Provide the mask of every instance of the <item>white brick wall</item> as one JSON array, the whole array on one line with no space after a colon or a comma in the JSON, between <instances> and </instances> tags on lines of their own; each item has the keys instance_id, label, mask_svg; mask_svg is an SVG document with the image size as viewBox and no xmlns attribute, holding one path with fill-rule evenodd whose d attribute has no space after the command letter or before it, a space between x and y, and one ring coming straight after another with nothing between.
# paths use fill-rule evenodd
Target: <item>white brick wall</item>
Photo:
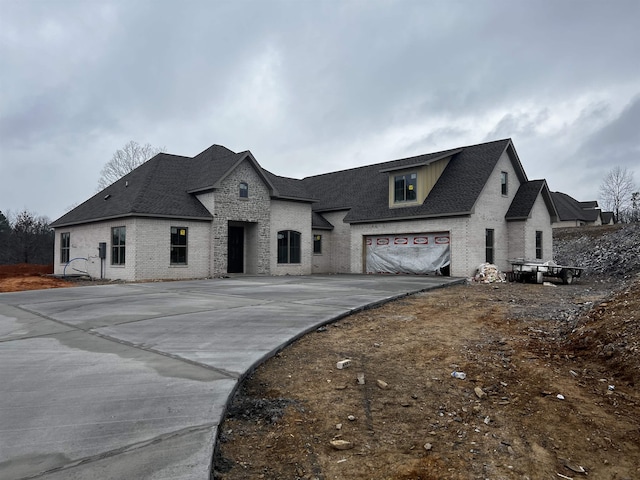
<instances>
[{"instance_id":1,"label":"white brick wall","mask_svg":"<svg viewBox=\"0 0 640 480\"><path fill-rule=\"evenodd\" d=\"M88 259L72 261L66 270L67 274L77 273L74 268L85 270L94 278L100 278L100 260L98 256L98 243L107 242L107 256L103 265L103 278L116 280L135 281L154 279L172 279L201 278L209 276L209 238L210 222L145 218L131 218L56 229L55 257L54 272L61 275L64 271L64 264L60 264L60 232L70 232L70 260L79 257ZM170 266L170 230L171 226L188 227L188 264L184 266ZM125 266L111 265L111 227L126 226Z\"/></svg>"},{"instance_id":2,"label":"white brick wall","mask_svg":"<svg viewBox=\"0 0 640 480\"><path fill-rule=\"evenodd\" d=\"M351 273L351 226L343 221L349 210L323 213L324 218L334 226L334 230L320 230L312 232L323 235L323 255L313 255L313 273Z\"/></svg>"},{"instance_id":3,"label":"white brick wall","mask_svg":"<svg viewBox=\"0 0 640 480\"><path fill-rule=\"evenodd\" d=\"M543 198L540 194L535 202L532 210L530 219L526 222L525 231L525 258L530 259L535 259L536 247L535 236L536 238L536 231L543 231L543 244L542 261L552 260L552 247L553 237L550 217Z\"/></svg>"},{"instance_id":4,"label":"white brick wall","mask_svg":"<svg viewBox=\"0 0 640 480\"><path fill-rule=\"evenodd\" d=\"M65 232L70 232L70 259L79 258L87 258L86 262L82 260L74 260L66 270L67 274L79 273L72 270L76 268L87 271L93 278L100 278L100 260L98 256L98 244L105 241L107 245L107 256L103 265L103 277L109 279L118 279L130 281L136 280L133 262L127 261L125 266L111 266L111 227L126 226L126 259L134 258L136 249L134 244L129 240L134 238L136 230L135 218L122 219L95 223L93 224L59 228L55 229L55 245L54 274L63 274L65 265L60 263L60 233Z\"/></svg>"},{"instance_id":5,"label":"white brick wall","mask_svg":"<svg viewBox=\"0 0 640 480\"><path fill-rule=\"evenodd\" d=\"M276 275L307 275L312 273L313 242L311 224L311 205L308 203L273 200L271 202L271 274ZM277 233L282 230L291 230L301 232L301 264L279 264L277 261Z\"/></svg>"},{"instance_id":6,"label":"white brick wall","mask_svg":"<svg viewBox=\"0 0 640 480\"><path fill-rule=\"evenodd\" d=\"M210 222L202 221L189 221L173 219L136 218L137 235L135 239L136 251L135 258L136 280L205 278L209 276L210 244L209 240ZM187 228L187 265L171 265L170 260L170 233L171 227Z\"/></svg>"},{"instance_id":7,"label":"white brick wall","mask_svg":"<svg viewBox=\"0 0 640 480\"><path fill-rule=\"evenodd\" d=\"M526 248L525 244L526 234L526 223L528 222L517 220L519 221L512 221L508 223L508 230L509 250L508 259L524 259L526 256ZM511 268L507 269L511 271Z\"/></svg>"},{"instance_id":8,"label":"white brick wall","mask_svg":"<svg viewBox=\"0 0 640 480\"><path fill-rule=\"evenodd\" d=\"M321 246L322 252L319 254L313 253L312 260L312 273L332 273L331 266L331 260L332 232L328 230L317 230L313 229L312 234L314 240L316 235L320 235L322 237L321 242Z\"/></svg>"}]
</instances>

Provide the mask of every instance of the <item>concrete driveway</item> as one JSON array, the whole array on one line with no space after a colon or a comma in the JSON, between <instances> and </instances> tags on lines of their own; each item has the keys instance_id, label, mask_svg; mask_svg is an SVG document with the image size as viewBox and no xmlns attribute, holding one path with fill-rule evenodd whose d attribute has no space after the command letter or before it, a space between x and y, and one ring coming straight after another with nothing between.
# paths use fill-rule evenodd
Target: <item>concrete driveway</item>
<instances>
[{"instance_id":1,"label":"concrete driveway","mask_svg":"<svg viewBox=\"0 0 640 480\"><path fill-rule=\"evenodd\" d=\"M242 377L291 340L323 324L373 304L381 303L404 295L453 283L458 279L436 277L333 275L298 277L238 277L227 279L99 286L0 294L0 478L7 479L209 479L216 433L230 395Z\"/></svg>"}]
</instances>

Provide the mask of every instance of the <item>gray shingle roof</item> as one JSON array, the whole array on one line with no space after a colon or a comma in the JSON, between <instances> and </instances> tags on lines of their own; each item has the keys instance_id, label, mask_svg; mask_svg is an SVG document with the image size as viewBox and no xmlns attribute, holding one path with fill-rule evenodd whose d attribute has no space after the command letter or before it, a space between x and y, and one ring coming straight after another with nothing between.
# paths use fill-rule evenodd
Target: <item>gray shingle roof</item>
<instances>
[{"instance_id":1,"label":"gray shingle roof","mask_svg":"<svg viewBox=\"0 0 640 480\"><path fill-rule=\"evenodd\" d=\"M267 178L276 190L278 198L290 199L302 201L314 201L311 197L309 193L305 188L301 180L285 177L275 175L267 170L263 170Z\"/></svg>"},{"instance_id":2,"label":"gray shingle roof","mask_svg":"<svg viewBox=\"0 0 640 480\"><path fill-rule=\"evenodd\" d=\"M470 215L479 196L501 155L508 149L521 183L526 184L527 179L510 139L496 141L407 158L309 177L302 180L279 176L262 169L249 152L236 153L220 145L214 145L192 158L166 154L159 154L54 222L52 226L56 227L120 217L142 215L210 220L212 216L192 193L212 189L242 160L249 158L271 190L273 197L313 203L314 216L312 220L314 228L334 228L321 214L325 211L350 210L344 220L351 223L461 215ZM422 205L390 209L388 203L388 177L393 170L423 165L445 157L452 158ZM532 184L517 193L518 201L513 204L513 215L524 213L538 184Z\"/></svg>"},{"instance_id":3,"label":"gray shingle roof","mask_svg":"<svg viewBox=\"0 0 640 480\"><path fill-rule=\"evenodd\" d=\"M246 158L251 160L273 190L274 195L281 195L302 201L310 201L304 191L297 185L301 181L275 176L261 169L249 152L236 153L222 146L214 145L192 158L162 153L157 155L52 223L53 227L98 221L114 218L134 216L176 217L188 219L210 220L213 216L198 200L192 193L211 189L232 170L234 166ZM276 185L268 183L272 180Z\"/></svg>"},{"instance_id":4,"label":"gray shingle roof","mask_svg":"<svg viewBox=\"0 0 640 480\"><path fill-rule=\"evenodd\" d=\"M541 193L548 209L553 212L552 216L557 216L551 196L545 180L533 180L521 184L505 216L506 220L524 220L528 218L536 200Z\"/></svg>"},{"instance_id":5,"label":"gray shingle roof","mask_svg":"<svg viewBox=\"0 0 640 480\"><path fill-rule=\"evenodd\" d=\"M317 212L312 212L312 228L316 229L329 230L333 230L334 226L319 213Z\"/></svg>"},{"instance_id":6,"label":"gray shingle roof","mask_svg":"<svg viewBox=\"0 0 640 480\"><path fill-rule=\"evenodd\" d=\"M312 206L318 212L334 210L350 209L344 221L351 223L409 218L447 216L469 214L501 155L512 144L509 139L497 141L408 158L310 177L303 179L304 185L319 201ZM388 203L388 178L390 170L423 164L437 158L442 158L448 155L452 155L450 162L422 205L409 207L390 209ZM518 168L521 181L527 181L518 159Z\"/></svg>"},{"instance_id":7,"label":"gray shingle roof","mask_svg":"<svg viewBox=\"0 0 640 480\"><path fill-rule=\"evenodd\" d=\"M601 211L602 219L602 223L605 224L609 224L614 218L614 212L610 211L603 211L602 213Z\"/></svg>"},{"instance_id":8,"label":"gray shingle roof","mask_svg":"<svg viewBox=\"0 0 640 480\"><path fill-rule=\"evenodd\" d=\"M575 221L596 222L601 210L590 207L595 203L597 205L596 201L588 202L580 202L565 193L559 192L552 192L552 198L558 212L559 221ZM584 208L585 204L589 208Z\"/></svg>"},{"instance_id":9,"label":"gray shingle roof","mask_svg":"<svg viewBox=\"0 0 640 480\"><path fill-rule=\"evenodd\" d=\"M96 221L128 216L156 216L201 219L210 219L211 215L196 197L187 193L192 184L190 175L185 175L189 170L191 158L162 153L157 155L52 223L53 227Z\"/></svg>"}]
</instances>

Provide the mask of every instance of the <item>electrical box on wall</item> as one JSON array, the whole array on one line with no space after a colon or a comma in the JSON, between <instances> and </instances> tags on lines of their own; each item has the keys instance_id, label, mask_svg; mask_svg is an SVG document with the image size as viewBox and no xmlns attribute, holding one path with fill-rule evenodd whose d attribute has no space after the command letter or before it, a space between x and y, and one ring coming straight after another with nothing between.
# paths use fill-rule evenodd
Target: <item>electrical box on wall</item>
<instances>
[{"instance_id":1,"label":"electrical box on wall","mask_svg":"<svg viewBox=\"0 0 640 480\"><path fill-rule=\"evenodd\" d=\"M106 242L100 242L98 248L99 254L99 258L102 259L106 259Z\"/></svg>"}]
</instances>

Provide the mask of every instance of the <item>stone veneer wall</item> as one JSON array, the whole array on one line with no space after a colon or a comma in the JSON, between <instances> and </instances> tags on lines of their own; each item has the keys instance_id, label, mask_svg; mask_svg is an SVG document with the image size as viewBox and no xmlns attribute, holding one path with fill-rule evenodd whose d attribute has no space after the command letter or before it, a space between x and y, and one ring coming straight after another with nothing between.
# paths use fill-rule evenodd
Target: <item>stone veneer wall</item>
<instances>
[{"instance_id":1,"label":"stone veneer wall","mask_svg":"<svg viewBox=\"0 0 640 480\"><path fill-rule=\"evenodd\" d=\"M203 203L208 208L213 208L214 220L212 226L212 276L221 276L227 274L228 236L228 224L245 225L245 272L256 274L270 274L270 192L250 160L246 159L235 168L222 182L219 188L214 191L213 199L205 197ZM239 186L242 181L248 184L248 198L239 198Z\"/></svg>"}]
</instances>

